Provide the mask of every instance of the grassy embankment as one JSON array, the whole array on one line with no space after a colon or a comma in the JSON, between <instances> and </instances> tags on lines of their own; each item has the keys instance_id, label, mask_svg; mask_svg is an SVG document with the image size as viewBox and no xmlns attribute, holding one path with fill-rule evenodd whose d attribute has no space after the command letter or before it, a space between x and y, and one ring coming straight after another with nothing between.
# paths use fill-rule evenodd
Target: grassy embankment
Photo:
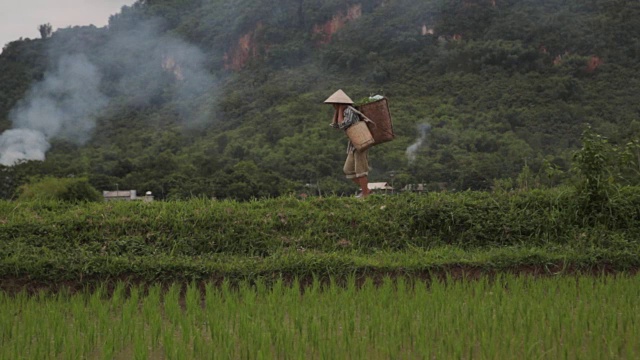
<instances>
[{"instance_id":1,"label":"grassy embankment","mask_svg":"<svg viewBox=\"0 0 640 360\"><path fill-rule=\"evenodd\" d=\"M5 287L44 283L84 283L120 279L133 279L146 282L216 279L242 279L320 276L345 277L351 275L411 274L426 275L454 269L491 272L531 270L557 272L565 270L636 270L640 262L640 188L623 188L599 205L587 204L572 187L511 193L471 192L392 196L373 196L365 201L349 198L313 198L302 201L291 197L249 202L194 200L182 202L69 204L58 202L0 202L0 276Z\"/></svg>"}]
</instances>

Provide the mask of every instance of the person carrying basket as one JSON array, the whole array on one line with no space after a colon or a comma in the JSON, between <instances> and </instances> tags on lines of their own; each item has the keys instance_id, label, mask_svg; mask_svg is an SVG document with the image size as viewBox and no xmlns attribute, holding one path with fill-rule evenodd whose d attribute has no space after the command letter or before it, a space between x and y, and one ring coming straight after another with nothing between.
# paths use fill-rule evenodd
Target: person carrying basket
<instances>
[{"instance_id":1,"label":"person carrying basket","mask_svg":"<svg viewBox=\"0 0 640 360\"><path fill-rule=\"evenodd\" d=\"M365 123L368 119L359 117L361 113L352 106L354 103L344 91L338 90L323 102L327 104L332 104L335 110L331 126L336 129L346 130L349 139L347 150L347 157L343 169L347 179L351 179L355 183L360 186L362 192L356 197L367 197L370 193L368 186L368 174L369 170L368 155L368 148L373 143L373 139Z\"/></svg>"}]
</instances>

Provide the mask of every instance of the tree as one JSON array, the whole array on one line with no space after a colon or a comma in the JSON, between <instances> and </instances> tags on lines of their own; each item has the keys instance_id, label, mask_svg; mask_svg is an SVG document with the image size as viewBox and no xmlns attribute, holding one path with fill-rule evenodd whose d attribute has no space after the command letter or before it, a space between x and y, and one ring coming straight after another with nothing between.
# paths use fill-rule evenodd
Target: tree
<instances>
[{"instance_id":1,"label":"tree","mask_svg":"<svg viewBox=\"0 0 640 360\"><path fill-rule=\"evenodd\" d=\"M40 34L42 39L45 39L51 36L52 32L52 25L49 23L45 23L47 24L42 24L38 26L38 30Z\"/></svg>"}]
</instances>

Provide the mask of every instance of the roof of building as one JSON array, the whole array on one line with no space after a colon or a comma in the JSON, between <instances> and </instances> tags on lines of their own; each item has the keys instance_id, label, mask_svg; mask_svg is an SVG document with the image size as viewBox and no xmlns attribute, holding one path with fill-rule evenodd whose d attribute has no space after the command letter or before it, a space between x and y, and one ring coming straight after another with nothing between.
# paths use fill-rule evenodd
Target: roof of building
<instances>
[{"instance_id":1,"label":"roof of building","mask_svg":"<svg viewBox=\"0 0 640 360\"><path fill-rule=\"evenodd\" d=\"M393 186L392 188L387 182L375 182L371 183L372 182L368 183L368 189L371 190L393 190Z\"/></svg>"},{"instance_id":2,"label":"roof of building","mask_svg":"<svg viewBox=\"0 0 640 360\"><path fill-rule=\"evenodd\" d=\"M134 190L120 190L118 191L103 191L103 197L135 197L136 195L136 191Z\"/></svg>"}]
</instances>

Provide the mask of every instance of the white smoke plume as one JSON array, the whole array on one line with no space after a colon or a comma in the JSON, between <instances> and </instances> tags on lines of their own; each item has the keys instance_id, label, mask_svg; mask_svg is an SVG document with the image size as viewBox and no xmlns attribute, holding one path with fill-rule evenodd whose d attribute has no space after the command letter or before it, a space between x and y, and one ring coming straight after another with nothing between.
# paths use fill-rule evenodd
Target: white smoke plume
<instances>
[{"instance_id":1,"label":"white smoke plume","mask_svg":"<svg viewBox=\"0 0 640 360\"><path fill-rule=\"evenodd\" d=\"M201 111L198 99L212 89L215 84L213 77L206 67L207 56L198 47L175 36L162 31L162 20L145 20L130 28L113 30L108 41L101 51L101 60L109 70L109 75L116 79L115 92L134 106L144 106L155 101L157 97L168 97L170 101L174 101L175 109L179 114L182 125L189 127L201 125L209 119L209 113ZM162 81L168 77L172 79L171 91L167 92L166 84Z\"/></svg>"},{"instance_id":2,"label":"white smoke plume","mask_svg":"<svg viewBox=\"0 0 640 360\"><path fill-rule=\"evenodd\" d=\"M21 160L33 160L44 161L46 152L50 146L42 133L38 131L26 129L11 129L4 132L0 136L0 164L10 167Z\"/></svg>"},{"instance_id":3,"label":"white smoke plume","mask_svg":"<svg viewBox=\"0 0 640 360\"><path fill-rule=\"evenodd\" d=\"M44 79L33 86L29 91L26 97L17 104L9 115L13 125L13 129L6 131L0 135L0 164L10 166L21 160L44 160L46 151L50 148L49 140L53 138L62 138L80 144L87 141L95 125L95 121L93 115L107 104L107 98L100 92L99 87L101 77L97 68L89 62L83 54L61 57L55 69L51 72L46 73Z\"/></svg>"},{"instance_id":4,"label":"white smoke plume","mask_svg":"<svg viewBox=\"0 0 640 360\"><path fill-rule=\"evenodd\" d=\"M422 147L426 140L426 138L431 129L431 125L426 123L421 124L417 125L417 129L419 133L419 136L415 142L406 149L406 153L408 160L410 164L414 162L416 158L417 151Z\"/></svg>"},{"instance_id":5,"label":"white smoke plume","mask_svg":"<svg viewBox=\"0 0 640 360\"><path fill-rule=\"evenodd\" d=\"M82 144L91 139L96 123L96 115L115 99L133 106L156 106L157 101L173 104L183 125L189 127L201 125L210 119L209 109L202 109L199 99L215 86L212 76L205 66L207 56L195 46L162 31L161 21L145 20L125 29L99 29L106 40L99 48L89 46L76 38L73 32L67 30L53 36L50 42L49 56L54 67L45 73L43 80L33 85L25 97L11 110L12 129L0 134L0 164L11 166L22 160L44 160L52 139L59 138Z\"/></svg>"}]
</instances>

